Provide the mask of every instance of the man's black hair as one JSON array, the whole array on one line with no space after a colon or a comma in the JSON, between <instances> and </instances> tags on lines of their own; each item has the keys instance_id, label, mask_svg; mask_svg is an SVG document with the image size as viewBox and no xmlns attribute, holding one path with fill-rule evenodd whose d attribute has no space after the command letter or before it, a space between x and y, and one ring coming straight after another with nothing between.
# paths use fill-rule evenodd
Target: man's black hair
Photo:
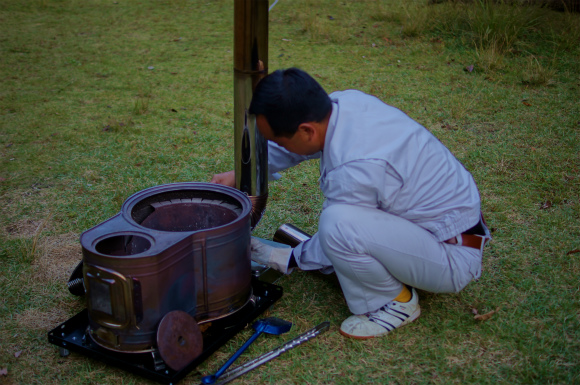
<instances>
[{"instance_id":1,"label":"man's black hair","mask_svg":"<svg viewBox=\"0 0 580 385\"><path fill-rule=\"evenodd\" d=\"M278 70L263 78L256 86L249 110L251 114L264 115L275 136L293 137L300 124L308 122L319 122L325 119L332 108L330 98L318 82L305 72L296 68L290 68L285 70Z\"/></svg>"}]
</instances>

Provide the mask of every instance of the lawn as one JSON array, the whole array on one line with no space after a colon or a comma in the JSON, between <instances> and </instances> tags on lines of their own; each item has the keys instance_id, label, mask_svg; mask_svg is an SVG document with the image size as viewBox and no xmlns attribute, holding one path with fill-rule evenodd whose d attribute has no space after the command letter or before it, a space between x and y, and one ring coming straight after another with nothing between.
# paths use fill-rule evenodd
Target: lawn
<instances>
[{"instance_id":1,"label":"lawn","mask_svg":"<svg viewBox=\"0 0 580 385\"><path fill-rule=\"evenodd\" d=\"M351 88L368 92L401 109L436 135L472 173L480 188L482 207L494 239L485 249L483 275L458 295L420 292L422 315L416 322L381 339L362 341L344 339L337 330L349 313L334 275L298 271L277 281L285 294L267 314L294 322L288 335L261 337L243 356L251 359L328 319L331 331L236 380L240 384L349 384L353 383L448 384L478 383L565 384L580 383L580 29L580 14L476 0L467 5L460 2L392 1L280 0L270 12L269 71L295 66L310 72L328 92ZM75 353L63 358L48 341L46 333L86 307L83 299L70 295L65 284L81 257L79 234L118 213L128 196L150 186L183 181L209 181L213 174L233 169L233 0L0 0L0 384L154 384L146 379ZM270 240L280 224L291 223L314 234L323 199L317 185L318 163L310 162L284 172L281 180L270 183L270 197L265 215L253 234ZM247 328L180 382L197 385L202 375L212 373L253 333ZM483 322L474 316L496 311Z\"/></svg>"}]
</instances>

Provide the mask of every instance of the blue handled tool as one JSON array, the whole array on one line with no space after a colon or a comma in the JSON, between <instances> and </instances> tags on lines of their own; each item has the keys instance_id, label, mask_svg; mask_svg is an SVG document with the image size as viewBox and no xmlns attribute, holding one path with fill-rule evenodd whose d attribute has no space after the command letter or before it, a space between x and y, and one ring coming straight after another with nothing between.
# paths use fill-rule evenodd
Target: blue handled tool
<instances>
[{"instance_id":1,"label":"blue handled tool","mask_svg":"<svg viewBox=\"0 0 580 385\"><path fill-rule=\"evenodd\" d=\"M213 375L204 376L201 380L203 384L214 384L216 381L227 369L248 347L251 344L263 333L275 335L280 335L289 331L293 323L273 317L269 317L255 322L252 326L255 330L255 332L233 356Z\"/></svg>"}]
</instances>

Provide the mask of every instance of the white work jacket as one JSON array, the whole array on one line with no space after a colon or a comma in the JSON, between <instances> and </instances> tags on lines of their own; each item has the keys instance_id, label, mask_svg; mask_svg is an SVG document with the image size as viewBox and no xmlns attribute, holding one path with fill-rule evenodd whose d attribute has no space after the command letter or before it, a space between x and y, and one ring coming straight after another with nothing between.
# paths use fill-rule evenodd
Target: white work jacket
<instances>
[{"instance_id":1,"label":"white work jacket","mask_svg":"<svg viewBox=\"0 0 580 385\"><path fill-rule=\"evenodd\" d=\"M320 158L320 187L326 199L322 209L337 203L376 208L410 221L430 232L440 242L447 240L473 227L480 219L480 196L472 176L441 142L426 129L401 111L384 103L375 97L356 90L348 90L331 93L332 110L326 134L324 150L311 156L299 156L269 141L269 171L273 179L278 179L276 173L308 159ZM331 262L324 256L315 235L312 240L296 248L294 253L300 268L304 270L327 268Z\"/></svg>"}]
</instances>

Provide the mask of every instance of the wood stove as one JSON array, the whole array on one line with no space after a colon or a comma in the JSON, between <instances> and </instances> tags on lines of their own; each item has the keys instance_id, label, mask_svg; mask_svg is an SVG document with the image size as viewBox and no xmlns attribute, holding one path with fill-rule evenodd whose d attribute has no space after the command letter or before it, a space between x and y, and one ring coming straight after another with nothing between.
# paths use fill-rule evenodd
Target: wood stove
<instances>
[{"instance_id":1,"label":"wood stove","mask_svg":"<svg viewBox=\"0 0 580 385\"><path fill-rule=\"evenodd\" d=\"M120 213L83 233L80 240L83 252L83 283L86 290L87 309L50 332L48 341L65 349L78 351L162 382L172 383L181 378L277 300L282 294L281 287L253 278L250 252L251 202L247 195L236 189L214 184L190 182L156 186L136 193L125 201Z\"/></svg>"}]
</instances>

